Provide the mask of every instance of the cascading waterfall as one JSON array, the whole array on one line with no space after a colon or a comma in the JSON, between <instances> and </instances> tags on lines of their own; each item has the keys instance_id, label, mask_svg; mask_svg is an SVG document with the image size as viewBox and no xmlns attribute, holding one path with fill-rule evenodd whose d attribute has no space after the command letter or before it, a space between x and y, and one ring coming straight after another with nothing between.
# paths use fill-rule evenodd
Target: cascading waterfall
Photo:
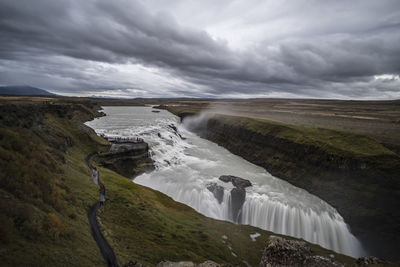
<instances>
[{"instance_id":1,"label":"cascading waterfall","mask_svg":"<svg viewBox=\"0 0 400 267\"><path fill-rule=\"evenodd\" d=\"M302 238L308 241L350 256L357 257L364 255L360 242L352 235L340 214L331 206L317 197L307 192L271 175L264 169L252 164L221 147L192 133L179 123L179 119L165 110L158 113L152 113L151 107L105 107L104 112L108 115L86 123L98 133L111 137L119 136L124 137L137 136L143 138L150 146L152 155L156 168L153 172L143 174L135 178L134 182L155 189L168 195L175 200L186 204L203 214L210 217L223 220L228 220L243 224L248 224L281 234ZM232 217L231 190L235 187L230 183L225 183L217 179L222 175L234 175L251 181L252 186L246 188L246 197L240 212L239 221ZM212 192L206 188L211 184L223 186L223 196L220 203ZM196 123L206 118L196 118L187 123Z\"/></svg>"}]
</instances>

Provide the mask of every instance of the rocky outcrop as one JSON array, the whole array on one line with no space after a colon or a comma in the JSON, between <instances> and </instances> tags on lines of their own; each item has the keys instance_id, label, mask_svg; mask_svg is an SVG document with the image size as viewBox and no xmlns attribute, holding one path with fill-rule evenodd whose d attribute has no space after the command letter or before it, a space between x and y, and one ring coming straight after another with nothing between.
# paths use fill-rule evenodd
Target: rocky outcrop
<instances>
[{"instance_id":1,"label":"rocky outcrop","mask_svg":"<svg viewBox=\"0 0 400 267\"><path fill-rule=\"evenodd\" d=\"M153 162L149 155L149 149L148 144L142 141L140 142L117 142L111 141L112 144L109 151L98 154L95 158L96 162L97 160L101 166L108 168L126 177L131 178L140 174L141 173L154 169Z\"/></svg>"},{"instance_id":2,"label":"rocky outcrop","mask_svg":"<svg viewBox=\"0 0 400 267\"><path fill-rule=\"evenodd\" d=\"M231 182L235 187L241 188L245 188L253 185L251 183L249 180L234 176L230 175L223 175L219 177L219 181L220 180L227 183L227 182Z\"/></svg>"},{"instance_id":3,"label":"rocky outcrop","mask_svg":"<svg viewBox=\"0 0 400 267\"><path fill-rule=\"evenodd\" d=\"M177 125L171 124L169 124L168 127L172 129L174 134L177 136L178 136L183 140L187 139L183 137L179 132L176 126ZM161 137L160 135L159 137Z\"/></svg>"},{"instance_id":4,"label":"rocky outcrop","mask_svg":"<svg viewBox=\"0 0 400 267\"><path fill-rule=\"evenodd\" d=\"M231 205L230 210L231 208L231 214L232 218L231 219L235 222L240 223L241 221L241 213L243 205L245 201L246 196L246 192L244 188L236 188L238 187L231 189Z\"/></svg>"},{"instance_id":5,"label":"rocky outcrop","mask_svg":"<svg viewBox=\"0 0 400 267\"><path fill-rule=\"evenodd\" d=\"M271 236L268 241L263 253L259 266L262 267L289 267L293 266L324 267L339 267L345 265L332 261L331 259L316 255L313 254L309 246L303 241L289 240L279 237Z\"/></svg>"},{"instance_id":6,"label":"rocky outcrop","mask_svg":"<svg viewBox=\"0 0 400 267\"><path fill-rule=\"evenodd\" d=\"M241 221L241 213L242 207L245 201L246 195L246 193L245 188L251 186L252 186L251 182L248 180L238 177L230 175L223 175L218 178L222 181L226 183L232 182L231 183L236 187L231 190L231 203L230 201L231 220L238 223Z\"/></svg>"},{"instance_id":7,"label":"rocky outcrop","mask_svg":"<svg viewBox=\"0 0 400 267\"><path fill-rule=\"evenodd\" d=\"M358 267L375 266L395 266L395 265L383 260L373 256L366 256L368 257L363 257L359 258L353 266L354 267Z\"/></svg>"},{"instance_id":8,"label":"rocky outcrop","mask_svg":"<svg viewBox=\"0 0 400 267\"><path fill-rule=\"evenodd\" d=\"M175 132L173 133L177 133L178 132L177 127L173 124L169 124L168 127L169 127Z\"/></svg>"},{"instance_id":9,"label":"rocky outcrop","mask_svg":"<svg viewBox=\"0 0 400 267\"><path fill-rule=\"evenodd\" d=\"M212 183L208 185L207 184L207 189L212 192L214 196L218 201L221 204L223 200L224 192L224 188L216 183Z\"/></svg>"}]
</instances>

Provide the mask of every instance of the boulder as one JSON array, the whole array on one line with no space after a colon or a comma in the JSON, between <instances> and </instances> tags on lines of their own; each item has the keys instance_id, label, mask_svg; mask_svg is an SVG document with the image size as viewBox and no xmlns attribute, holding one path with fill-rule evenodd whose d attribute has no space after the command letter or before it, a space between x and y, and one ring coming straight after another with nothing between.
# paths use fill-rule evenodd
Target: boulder
<instances>
[{"instance_id":1,"label":"boulder","mask_svg":"<svg viewBox=\"0 0 400 267\"><path fill-rule=\"evenodd\" d=\"M303 266L312 267L343 267L344 265L340 263L335 262L328 258L315 255L317 256L311 256L306 258L303 264Z\"/></svg>"},{"instance_id":2,"label":"boulder","mask_svg":"<svg viewBox=\"0 0 400 267\"><path fill-rule=\"evenodd\" d=\"M239 223L241 220L241 213L242 207L245 201L246 196L246 192L244 188L236 188L238 187L231 189L231 204L232 220L235 222Z\"/></svg>"},{"instance_id":3,"label":"boulder","mask_svg":"<svg viewBox=\"0 0 400 267\"><path fill-rule=\"evenodd\" d=\"M242 207L245 201L246 195L245 187L253 186L249 180L241 178L236 176L230 175L223 175L218 178L220 180L226 183L230 182L236 187L231 190L231 204L230 202L231 207L230 208L232 222L233 221L237 223L240 223L241 219L241 213Z\"/></svg>"},{"instance_id":4,"label":"boulder","mask_svg":"<svg viewBox=\"0 0 400 267\"><path fill-rule=\"evenodd\" d=\"M176 126L174 124L170 124L168 125L176 134L177 132L178 131Z\"/></svg>"},{"instance_id":5,"label":"boulder","mask_svg":"<svg viewBox=\"0 0 400 267\"><path fill-rule=\"evenodd\" d=\"M232 184L236 187L241 188L245 188L253 185L251 183L249 180L234 176L230 175L223 175L219 177L219 181L220 180L224 182L232 182Z\"/></svg>"},{"instance_id":6,"label":"boulder","mask_svg":"<svg viewBox=\"0 0 400 267\"><path fill-rule=\"evenodd\" d=\"M227 175L223 175L219 177L219 181L220 180L224 182L227 183L232 181L232 177L234 176Z\"/></svg>"},{"instance_id":7,"label":"boulder","mask_svg":"<svg viewBox=\"0 0 400 267\"><path fill-rule=\"evenodd\" d=\"M368 256L364 257L358 258L356 262L353 266L356 267L375 266L391 265L390 264L390 263L373 256Z\"/></svg>"},{"instance_id":8,"label":"boulder","mask_svg":"<svg viewBox=\"0 0 400 267\"><path fill-rule=\"evenodd\" d=\"M279 237L271 236L268 241L263 253L259 267L287 267L291 266L330 267L343 267L343 265L339 263L332 261L331 259L316 255L313 254L309 246L304 241L290 240Z\"/></svg>"},{"instance_id":9,"label":"boulder","mask_svg":"<svg viewBox=\"0 0 400 267\"><path fill-rule=\"evenodd\" d=\"M218 200L219 204L221 204L223 200L224 192L224 187L221 186L216 183L211 183L207 185L207 189L213 193L214 197Z\"/></svg>"}]
</instances>

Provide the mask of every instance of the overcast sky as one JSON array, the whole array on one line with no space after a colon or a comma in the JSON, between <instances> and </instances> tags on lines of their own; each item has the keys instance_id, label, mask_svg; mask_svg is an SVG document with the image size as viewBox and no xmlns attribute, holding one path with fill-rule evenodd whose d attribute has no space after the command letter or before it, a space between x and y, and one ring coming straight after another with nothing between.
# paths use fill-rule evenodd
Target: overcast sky
<instances>
[{"instance_id":1,"label":"overcast sky","mask_svg":"<svg viewBox=\"0 0 400 267\"><path fill-rule=\"evenodd\" d=\"M323 0L318 1L258 0L229 1L225 0L179 0L175 1L157 0L136 1L130 0L87 0L83 1L25 0L0 0L0 85L30 85L61 94L130 97L295 97L357 99L400 99L400 0L353 1Z\"/></svg>"}]
</instances>

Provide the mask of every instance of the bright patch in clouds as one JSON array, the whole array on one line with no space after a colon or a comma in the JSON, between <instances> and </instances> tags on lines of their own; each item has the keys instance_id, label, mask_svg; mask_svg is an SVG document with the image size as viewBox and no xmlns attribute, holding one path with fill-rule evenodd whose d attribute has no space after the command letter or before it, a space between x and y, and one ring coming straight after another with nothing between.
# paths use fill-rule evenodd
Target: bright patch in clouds
<instances>
[{"instance_id":1,"label":"bright patch in clouds","mask_svg":"<svg viewBox=\"0 0 400 267\"><path fill-rule=\"evenodd\" d=\"M400 78L400 76L398 75L388 74L384 74L382 75L375 75L374 78L376 80L399 80Z\"/></svg>"}]
</instances>

